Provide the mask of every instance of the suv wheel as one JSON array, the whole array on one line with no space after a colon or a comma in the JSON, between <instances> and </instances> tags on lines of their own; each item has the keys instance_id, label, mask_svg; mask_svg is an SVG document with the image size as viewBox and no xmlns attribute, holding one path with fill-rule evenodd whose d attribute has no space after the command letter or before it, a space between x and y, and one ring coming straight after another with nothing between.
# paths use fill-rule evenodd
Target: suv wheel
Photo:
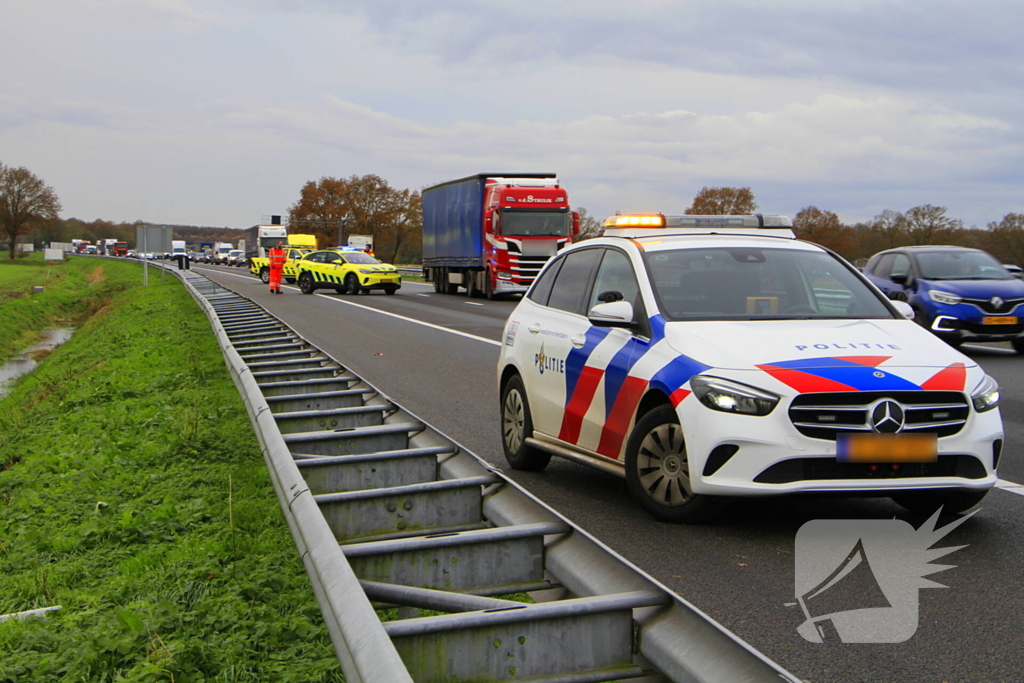
<instances>
[{"instance_id":1,"label":"suv wheel","mask_svg":"<svg viewBox=\"0 0 1024 683\"><path fill-rule=\"evenodd\" d=\"M1024 338L1018 338L1011 341L1011 343L1015 351L1019 354L1024 354Z\"/></svg>"},{"instance_id":2,"label":"suv wheel","mask_svg":"<svg viewBox=\"0 0 1024 683\"><path fill-rule=\"evenodd\" d=\"M311 274L307 271L301 273L298 279L299 290L304 294L312 294L316 288Z\"/></svg>"},{"instance_id":3,"label":"suv wheel","mask_svg":"<svg viewBox=\"0 0 1024 683\"><path fill-rule=\"evenodd\" d=\"M259 277L263 284L269 284L270 279L269 274L269 267L262 267L259 273Z\"/></svg>"},{"instance_id":4,"label":"suv wheel","mask_svg":"<svg viewBox=\"0 0 1024 683\"><path fill-rule=\"evenodd\" d=\"M892 500L909 511L915 513L932 514L941 506L944 514L957 514L965 512L979 504L986 495L989 490L941 489L934 490L908 491L891 495Z\"/></svg>"},{"instance_id":5,"label":"suv wheel","mask_svg":"<svg viewBox=\"0 0 1024 683\"><path fill-rule=\"evenodd\" d=\"M360 289L358 278L354 273L350 273L345 277L345 282L347 289L347 293L351 295L355 295L359 293Z\"/></svg>"},{"instance_id":6,"label":"suv wheel","mask_svg":"<svg viewBox=\"0 0 1024 683\"><path fill-rule=\"evenodd\" d=\"M692 493L689 463L682 429L674 409L666 404L649 412L639 420L627 443L626 458L626 478L631 493L650 514L663 521L689 523L705 521L715 511L713 498Z\"/></svg>"},{"instance_id":7,"label":"suv wheel","mask_svg":"<svg viewBox=\"0 0 1024 683\"><path fill-rule=\"evenodd\" d=\"M542 470L550 461L552 455L525 444L525 440L533 434L532 418L523 383L519 375L514 375L503 387L501 400L502 412L502 444L506 459L511 467L518 470Z\"/></svg>"}]
</instances>

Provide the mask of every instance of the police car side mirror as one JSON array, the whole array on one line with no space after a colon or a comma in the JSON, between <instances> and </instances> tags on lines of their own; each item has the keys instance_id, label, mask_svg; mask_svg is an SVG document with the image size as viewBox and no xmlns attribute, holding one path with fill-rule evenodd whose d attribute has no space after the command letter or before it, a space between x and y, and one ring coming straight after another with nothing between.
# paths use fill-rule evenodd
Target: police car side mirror
<instances>
[{"instance_id":1,"label":"police car side mirror","mask_svg":"<svg viewBox=\"0 0 1024 683\"><path fill-rule=\"evenodd\" d=\"M595 305L588 314L588 319L594 326L603 327L613 327L630 328L635 326L633 305L626 301L619 300Z\"/></svg>"},{"instance_id":2,"label":"police car side mirror","mask_svg":"<svg viewBox=\"0 0 1024 683\"><path fill-rule=\"evenodd\" d=\"M915 316L915 310L905 301L893 300L892 304L902 316L909 320L914 320Z\"/></svg>"}]
</instances>

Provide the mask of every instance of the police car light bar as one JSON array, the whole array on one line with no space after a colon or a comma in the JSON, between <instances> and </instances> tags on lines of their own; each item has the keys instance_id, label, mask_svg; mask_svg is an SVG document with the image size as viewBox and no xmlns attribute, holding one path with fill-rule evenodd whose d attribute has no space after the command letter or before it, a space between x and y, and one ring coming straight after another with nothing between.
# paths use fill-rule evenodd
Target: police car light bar
<instances>
[{"instance_id":1,"label":"police car light bar","mask_svg":"<svg viewBox=\"0 0 1024 683\"><path fill-rule=\"evenodd\" d=\"M611 216L604 222L605 234L609 236L650 236L669 233L684 234L691 230L699 232L724 230L754 234L760 230L769 230L777 236L793 237L791 218L783 215L686 215L668 216L661 214L628 214ZM682 229L679 233L674 229Z\"/></svg>"}]
</instances>

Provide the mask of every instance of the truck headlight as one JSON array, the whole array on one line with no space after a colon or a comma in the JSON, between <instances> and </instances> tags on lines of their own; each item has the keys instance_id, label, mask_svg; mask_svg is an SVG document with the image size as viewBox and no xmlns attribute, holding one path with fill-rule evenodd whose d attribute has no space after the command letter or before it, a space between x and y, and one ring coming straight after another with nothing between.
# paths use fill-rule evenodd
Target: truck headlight
<instances>
[{"instance_id":1,"label":"truck headlight","mask_svg":"<svg viewBox=\"0 0 1024 683\"><path fill-rule=\"evenodd\" d=\"M930 290L929 293L930 298L937 303L949 305L955 305L962 302L962 297L954 294L937 290Z\"/></svg>"},{"instance_id":2,"label":"truck headlight","mask_svg":"<svg viewBox=\"0 0 1024 683\"><path fill-rule=\"evenodd\" d=\"M720 378L708 376L697 376L690 379L690 386L697 398L708 408L723 412L761 416L768 415L778 403L780 396L751 386Z\"/></svg>"},{"instance_id":3,"label":"truck headlight","mask_svg":"<svg viewBox=\"0 0 1024 683\"><path fill-rule=\"evenodd\" d=\"M986 375L972 393L972 402L977 412L984 412L997 407L1000 397L998 383L990 376Z\"/></svg>"}]
</instances>

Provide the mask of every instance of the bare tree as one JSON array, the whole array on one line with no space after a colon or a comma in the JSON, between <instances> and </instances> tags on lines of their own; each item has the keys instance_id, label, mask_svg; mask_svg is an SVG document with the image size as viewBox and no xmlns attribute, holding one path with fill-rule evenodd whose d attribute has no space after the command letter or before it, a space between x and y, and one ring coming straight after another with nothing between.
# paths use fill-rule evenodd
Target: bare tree
<instances>
[{"instance_id":1,"label":"bare tree","mask_svg":"<svg viewBox=\"0 0 1024 683\"><path fill-rule=\"evenodd\" d=\"M736 188L732 187L704 187L696 196L692 205L686 211L686 215L743 215L750 214L756 211L758 207L755 201L753 193L749 187Z\"/></svg>"},{"instance_id":2,"label":"bare tree","mask_svg":"<svg viewBox=\"0 0 1024 683\"><path fill-rule=\"evenodd\" d=\"M55 191L41 179L24 167L12 168L0 164L0 228L7 240L11 259L16 258L16 247L19 236L27 234L34 226L58 219L61 206Z\"/></svg>"},{"instance_id":3,"label":"bare tree","mask_svg":"<svg viewBox=\"0 0 1024 683\"><path fill-rule=\"evenodd\" d=\"M585 207L579 207L579 213L580 227L579 231L572 239L573 243L601 236L604 234L604 227L602 222L590 215Z\"/></svg>"},{"instance_id":4,"label":"bare tree","mask_svg":"<svg viewBox=\"0 0 1024 683\"><path fill-rule=\"evenodd\" d=\"M946 207L938 207L927 204L909 209L904 215L907 222L907 228L913 243L919 245L934 244L940 241L948 240L964 227L963 221L946 217Z\"/></svg>"}]
</instances>

